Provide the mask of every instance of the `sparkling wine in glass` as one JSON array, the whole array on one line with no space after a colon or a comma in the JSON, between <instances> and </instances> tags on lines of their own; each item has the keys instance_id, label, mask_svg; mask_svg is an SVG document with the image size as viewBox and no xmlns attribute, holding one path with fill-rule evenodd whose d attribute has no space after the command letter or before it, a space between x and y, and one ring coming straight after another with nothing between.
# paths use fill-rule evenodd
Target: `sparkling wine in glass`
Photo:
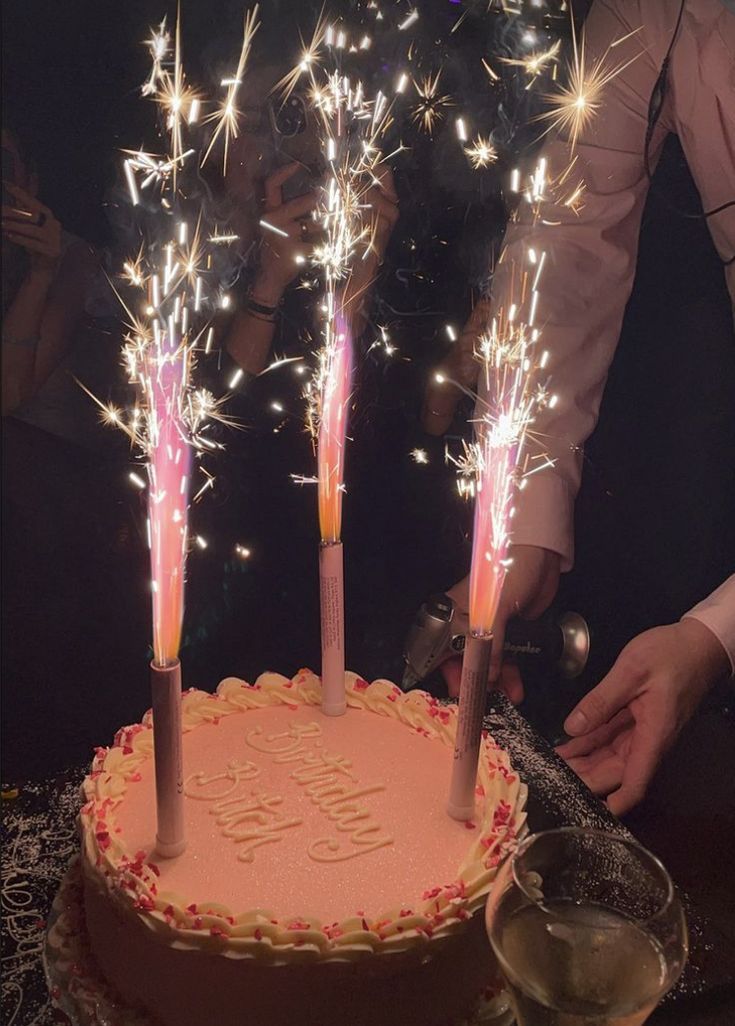
<instances>
[{"instance_id":1,"label":"sparkling wine in glass","mask_svg":"<svg viewBox=\"0 0 735 1026\"><path fill-rule=\"evenodd\" d=\"M687 935L683 913L671 879L659 860L635 841L622 836L580 828L564 828L529 836L503 865L487 903L486 919L489 936L512 1000L519 1026L640 1026L679 977L687 957Z\"/></svg>"}]
</instances>

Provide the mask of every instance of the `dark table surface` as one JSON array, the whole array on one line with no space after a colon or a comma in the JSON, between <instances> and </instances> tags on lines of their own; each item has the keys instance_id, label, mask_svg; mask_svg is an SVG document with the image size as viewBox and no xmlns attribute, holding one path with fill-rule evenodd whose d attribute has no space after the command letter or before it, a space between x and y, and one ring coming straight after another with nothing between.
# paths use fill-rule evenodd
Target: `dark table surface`
<instances>
[{"instance_id":1,"label":"dark table surface","mask_svg":"<svg viewBox=\"0 0 735 1026\"><path fill-rule=\"evenodd\" d=\"M75 820L83 768L75 768L55 778L18 786L18 796L3 799L4 828L2 902L4 918L3 944L2 1021L9 1026L46 1026L60 1021L48 1002L41 961L45 920L61 876L77 848ZM682 979L649 1021L656 1026L732 1026L735 1021L735 922L712 882L727 876L733 864L726 833L721 836L723 860L698 877L691 874L693 850L695 867L712 854L707 833L687 811L685 792L679 792L678 808L667 807L670 817L655 814L657 795L654 787L652 813L639 812L633 825L637 836L661 855L661 844L666 849L666 830L661 829L662 820L673 830L682 825L679 847L686 855L680 863L690 871L678 876L679 863L663 855L677 882L687 890L684 899L690 931L691 957ZM627 831L586 789L531 726L502 696L493 695L489 703L486 726L511 755L513 762L529 786L529 825L535 831L561 825L576 824L616 831ZM709 723L705 728L710 754L717 757L717 743L727 745L733 738L729 724L721 738ZM696 737L684 740L683 745L696 743ZM724 893L732 895L732 882ZM715 827L726 825L724 817ZM721 819L727 810L720 807Z\"/></svg>"}]
</instances>

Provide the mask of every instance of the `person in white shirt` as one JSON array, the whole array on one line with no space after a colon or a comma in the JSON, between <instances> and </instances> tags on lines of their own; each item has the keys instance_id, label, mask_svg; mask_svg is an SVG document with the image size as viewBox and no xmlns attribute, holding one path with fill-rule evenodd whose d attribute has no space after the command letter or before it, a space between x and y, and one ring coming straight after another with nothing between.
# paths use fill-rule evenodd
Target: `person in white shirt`
<instances>
[{"instance_id":1,"label":"person in white shirt","mask_svg":"<svg viewBox=\"0 0 735 1026\"><path fill-rule=\"evenodd\" d=\"M576 148L579 171L586 186L584 207L578 213L554 208L554 218L534 220L524 209L508 229L490 300L479 306L442 376L468 384L476 369L470 351L489 309L503 304L514 265L531 244L545 250L543 333L558 404L538 415L533 430L543 437L555 466L530 477L518 500L513 526L512 565L508 572L495 625L491 680L501 680L512 699L522 695L519 677L500 665L505 626L511 616L537 617L549 606L557 591L559 575L573 565L573 509L581 478L582 446L594 428L635 271L641 215L654 168L667 133L677 133L696 184L735 309L735 0L595 0L585 26L586 49L591 62L616 39L615 62L632 61L606 88L604 108L580 136ZM676 623L648 630L627 644L609 674L569 713L564 730L573 738L558 751L615 813L621 815L641 799L660 759L710 687L735 669L735 573ZM432 382L427 391L423 419L426 430L439 435L448 427L460 391ZM547 142L544 152L552 169L568 164L568 142L558 137ZM466 609L467 580L449 592ZM458 687L459 669L446 674L451 690Z\"/></svg>"}]
</instances>

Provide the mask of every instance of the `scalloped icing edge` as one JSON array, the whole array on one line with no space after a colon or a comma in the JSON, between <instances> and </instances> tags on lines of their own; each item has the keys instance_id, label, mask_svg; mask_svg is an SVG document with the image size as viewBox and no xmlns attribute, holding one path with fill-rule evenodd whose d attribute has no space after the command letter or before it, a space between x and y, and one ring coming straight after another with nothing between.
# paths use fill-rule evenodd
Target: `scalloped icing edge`
<instances>
[{"instance_id":1,"label":"scalloped icing edge","mask_svg":"<svg viewBox=\"0 0 735 1026\"><path fill-rule=\"evenodd\" d=\"M187 903L185 896L158 891L158 868L147 852L130 853L116 836L115 810L131 783L137 782L140 766L153 755L152 715L150 709L140 723L120 729L111 748L99 748L82 786L85 803L80 813L84 871L108 889L115 902L136 915L162 942L237 958L254 958L273 964L333 960L352 960L372 954L408 952L452 935L483 905L500 863L526 832L526 788L512 768L507 754L483 731L478 770L478 795L485 798L482 819L452 884L428 888L415 909L393 908L374 916L353 917L328 925L313 917L275 914L265 909L251 909L237 913L217 902ZM231 676L221 681L214 694L191 688L182 695L183 733L226 716L270 706L320 705L321 681L310 670L301 670L292 680L275 673L262 673L253 686ZM454 748L457 720L457 705L445 705L421 690L405 693L386 679L369 684L354 673L346 673L347 706L391 717L433 740Z\"/></svg>"}]
</instances>

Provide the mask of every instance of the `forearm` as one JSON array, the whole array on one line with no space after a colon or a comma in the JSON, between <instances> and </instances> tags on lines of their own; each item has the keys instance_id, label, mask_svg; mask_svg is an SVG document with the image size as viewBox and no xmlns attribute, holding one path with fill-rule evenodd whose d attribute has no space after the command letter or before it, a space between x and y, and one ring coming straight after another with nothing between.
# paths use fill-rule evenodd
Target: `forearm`
<instances>
[{"instance_id":1,"label":"forearm","mask_svg":"<svg viewBox=\"0 0 735 1026\"><path fill-rule=\"evenodd\" d=\"M228 354L246 374L256 375L262 372L267 365L275 333L276 321L276 310L282 298L283 290L279 284L263 274L259 274L256 278L249 295L242 309L235 314L225 338L224 345ZM247 306L250 300L256 305L257 309ZM263 313L265 309L275 311L271 313Z\"/></svg>"},{"instance_id":2,"label":"forearm","mask_svg":"<svg viewBox=\"0 0 735 1026\"><path fill-rule=\"evenodd\" d=\"M3 319L2 336L2 415L10 414L33 390L35 367L43 317L50 288L54 274L29 272L22 284Z\"/></svg>"}]
</instances>

